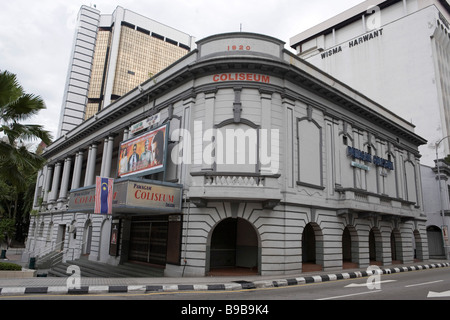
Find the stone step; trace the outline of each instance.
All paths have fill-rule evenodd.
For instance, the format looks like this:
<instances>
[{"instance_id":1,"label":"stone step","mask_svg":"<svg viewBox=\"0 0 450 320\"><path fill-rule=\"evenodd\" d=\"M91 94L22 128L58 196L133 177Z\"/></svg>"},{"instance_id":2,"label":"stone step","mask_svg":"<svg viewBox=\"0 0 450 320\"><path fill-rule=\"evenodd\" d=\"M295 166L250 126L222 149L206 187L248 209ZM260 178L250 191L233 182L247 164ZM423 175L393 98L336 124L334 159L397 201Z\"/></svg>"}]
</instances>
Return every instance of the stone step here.
<instances>
[{"instance_id":1,"label":"stone step","mask_svg":"<svg viewBox=\"0 0 450 320\"><path fill-rule=\"evenodd\" d=\"M76 265L80 268L81 276L84 277L109 277L113 278L122 277L162 277L164 274L164 269L156 267L131 263L126 263L118 266L114 266L103 263L95 262L84 259L79 259L72 261L67 261L64 263L60 263L51 268L49 272L49 276L67 277L71 275L65 272L70 265Z\"/></svg>"}]
</instances>

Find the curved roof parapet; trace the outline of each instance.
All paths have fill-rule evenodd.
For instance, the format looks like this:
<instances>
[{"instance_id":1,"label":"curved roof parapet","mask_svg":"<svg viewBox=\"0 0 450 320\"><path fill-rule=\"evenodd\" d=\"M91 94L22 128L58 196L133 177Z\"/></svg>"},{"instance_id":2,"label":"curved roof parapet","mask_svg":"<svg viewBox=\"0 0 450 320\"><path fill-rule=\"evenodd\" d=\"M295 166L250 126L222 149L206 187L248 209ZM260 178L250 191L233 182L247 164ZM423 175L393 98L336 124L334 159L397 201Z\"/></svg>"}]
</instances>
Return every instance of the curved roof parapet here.
<instances>
[{"instance_id":1,"label":"curved roof parapet","mask_svg":"<svg viewBox=\"0 0 450 320\"><path fill-rule=\"evenodd\" d=\"M264 57L270 57L279 59L283 59L283 53L285 42L273 37L256 33L240 32L233 32L209 36L196 42L198 51L199 60L207 58L234 55L254 55Z\"/></svg>"},{"instance_id":2,"label":"curved roof parapet","mask_svg":"<svg viewBox=\"0 0 450 320\"><path fill-rule=\"evenodd\" d=\"M322 101L320 109L333 112L331 105L337 105L367 121L383 128L392 134L416 145L426 144L426 140L414 133L414 125L349 86L298 57L284 48L285 42L272 37L254 33L240 32L234 32L209 36L197 42L197 48L123 96L74 129L48 147L46 152L53 152L72 142L84 139L92 133L102 131L103 127L109 125L125 114L145 105L187 82L199 78L204 78L203 84L210 76L210 85L217 85L213 77L227 76L226 82L234 81L238 83L249 83L249 79L241 79L240 75L249 74L244 72L251 72L253 85L263 86L267 89L273 88L287 96L298 97L299 93L287 82L303 88L317 95ZM275 81L257 81L254 75L259 75L261 80L269 77ZM192 83L194 87L185 92L190 92L201 83Z\"/></svg>"}]
</instances>

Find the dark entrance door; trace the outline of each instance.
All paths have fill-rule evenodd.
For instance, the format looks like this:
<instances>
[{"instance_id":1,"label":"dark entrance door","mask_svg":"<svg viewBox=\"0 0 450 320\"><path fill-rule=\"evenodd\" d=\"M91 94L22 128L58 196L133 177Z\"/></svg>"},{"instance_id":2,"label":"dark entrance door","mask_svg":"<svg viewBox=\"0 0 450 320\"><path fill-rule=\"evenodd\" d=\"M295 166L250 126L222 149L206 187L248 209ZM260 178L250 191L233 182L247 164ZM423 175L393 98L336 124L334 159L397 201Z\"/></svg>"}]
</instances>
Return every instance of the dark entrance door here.
<instances>
[{"instance_id":1,"label":"dark entrance door","mask_svg":"<svg viewBox=\"0 0 450 320\"><path fill-rule=\"evenodd\" d=\"M214 229L211 240L210 255L210 270L216 269L231 268L231 269L242 268L256 272L258 267L258 240L256 232L251 224L243 218L227 218L220 222Z\"/></svg>"},{"instance_id":2,"label":"dark entrance door","mask_svg":"<svg viewBox=\"0 0 450 320\"><path fill-rule=\"evenodd\" d=\"M342 240L342 246L343 258L343 262L352 262L352 243L351 236L350 232L348 228L345 228L343 233Z\"/></svg>"},{"instance_id":3,"label":"dark entrance door","mask_svg":"<svg viewBox=\"0 0 450 320\"><path fill-rule=\"evenodd\" d=\"M302 236L302 259L303 263L311 263L315 264L316 262L316 246L315 233L313 228L311 224L307 224L304 229Z\"/></svg>"},{"instance_id":4,"label":"dark entrance door","mask_svg":"<svg viewBox=\"0 0 450 320\"><path fill-rule=\"evenodd\" d=\"M439 259L445 258L445 254L443 242L442 230L436 226L428 226L427 229L428 245L430 258Z\"/></svg>"},{"instance_id":5,"label":"dark entrance door","mask_svg":"<svg viewBox=\"0 0 450 320\"><path fill-rule=\"evenodd\" d=\"M391 244L391 255L392 261L394 261L398 260L397 252L397 248L396 239L393 231L391 234L391 240L390 238Z\"/></svg>"},{"instance_id":6,"label":"dark entrance door","mask_svg":"<svg viewBox=\"0 0 450 320\"><path fill-rule=\"evenodd\" d=\"M133 219L131 223L130 242L130 247L128 259L134 261L144 262L153 264L162 265L166 264L167 241L168 229L168 221L163 219L158 220L156 219L142 217L142 218Z\"/></svg>"}]
</instances>

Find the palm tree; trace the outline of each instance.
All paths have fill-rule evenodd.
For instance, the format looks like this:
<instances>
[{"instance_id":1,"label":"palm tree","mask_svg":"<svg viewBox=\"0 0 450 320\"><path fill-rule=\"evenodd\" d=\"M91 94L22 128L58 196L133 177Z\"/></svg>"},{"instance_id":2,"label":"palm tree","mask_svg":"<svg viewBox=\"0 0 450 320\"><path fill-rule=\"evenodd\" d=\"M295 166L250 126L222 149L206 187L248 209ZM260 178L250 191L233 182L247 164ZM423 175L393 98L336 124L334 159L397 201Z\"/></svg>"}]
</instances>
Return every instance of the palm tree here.
<instances>
[{"instance_id":1,"label":"palm tree","mask_svg":"<svg viewBox=\"0 0 450 320\"><path fill-rule=\"evenodd\" d=\"M51 134L40 125L28 124L20 123L28 120L46 107L41 97L31 94L26 93L19 83L15 74L6 71L2 71L0 75L0 179L16 190L15 194L18 198L19 192L24 192L29 184L27 177L32 175L44 164L45 160L42 156L28 150L26 143L35 140L41 140L47 145L51 143ZM17 209L17 197L14 205L14 218Z\"/></svg>"}]
</instances>

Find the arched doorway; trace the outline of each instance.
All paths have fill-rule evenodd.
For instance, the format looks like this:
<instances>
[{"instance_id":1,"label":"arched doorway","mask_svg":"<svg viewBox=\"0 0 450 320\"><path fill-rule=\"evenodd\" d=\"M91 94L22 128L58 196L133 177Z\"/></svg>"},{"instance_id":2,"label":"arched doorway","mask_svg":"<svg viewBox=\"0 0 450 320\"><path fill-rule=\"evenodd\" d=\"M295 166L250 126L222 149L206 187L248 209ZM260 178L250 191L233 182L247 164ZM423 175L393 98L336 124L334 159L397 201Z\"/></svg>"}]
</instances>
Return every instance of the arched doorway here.
<instances>
[{"instance_id":1,"label":"arched doorway","mask_svg":"<svg viewBox=\"0 0 450 320\"><path fill-rule=\"evenodd\" d=\"M247 220L240 218L227 218L218 223L212 232L210 248L209 267L209 275L243 274L257 274L259 270L259 243L257 234L255 228Z\"/></svg>"},{"instance_id":2,"label":"arched doorway","mask_svg":"<svg viewBox=\"0 0 450 320\"><path fill-rule=\"evenodd\" d=\"M343 265L343 269L355 268L359 267L359 257L358 244L358 240L355 228L352 226L347 226L344 230L342 236L342 247Z\"/></svg>"},{"instance_id":3,"label":"arched doorway","mask_svg":"<svg viewBox=\"0 0 450 320\"><path fill-rule=\"evenodd\" d=\"M432 259L444 259L445 257L443 242L442 230L438 227L433 225L427 227L428 246L429 250L429 257Z\"/></svg>"},{"instance_id":4,"label":"arched doorway","mask_svg":"<svg viewBox=\"0 0 450 320\"><path fill-rule=\"evenodd\" d=\"M423 261L423 253L422 240L420 234L420 233L417 229L413 231L414 241L414 261L417 262Z\"/></svg>"},{"instance_id":5,"label":"arched doorway","mask_svg":"<svg viewBox=\"0 0 450 320\"><path fill-rule=\"evenodd\" d=\"M402 263L403 257L402 252L402 248L401 235L399 230L398 229L394 229L391 233L390 241L391 245L391 254L392 264L398 264Z\"/></svg>"},{"instance_id":6,"label":"arched doorway","mask_svg":"<svg viewBox=\"0 0 450 320\"><path fill-rule=\"evenodd\" d=\"M370 265L382 265L382 242L381 233L377 227L374 227L370 230L369 235L369 255Z\"/></svg>"},{"instance_id":7,"label":"arched doorway","mask_svg":"<svg viewBox=\"0 0 450 320\"><path fill-rule=\"evenodd\" d=\"M317 224L313 223L308 223L305 227L302 234L302 272L321 271L323 267L323 245L322 234L320 228Z\"/></svg>"}]
</instances>

